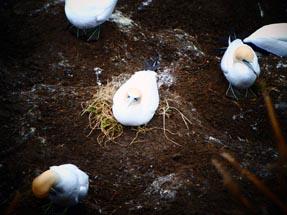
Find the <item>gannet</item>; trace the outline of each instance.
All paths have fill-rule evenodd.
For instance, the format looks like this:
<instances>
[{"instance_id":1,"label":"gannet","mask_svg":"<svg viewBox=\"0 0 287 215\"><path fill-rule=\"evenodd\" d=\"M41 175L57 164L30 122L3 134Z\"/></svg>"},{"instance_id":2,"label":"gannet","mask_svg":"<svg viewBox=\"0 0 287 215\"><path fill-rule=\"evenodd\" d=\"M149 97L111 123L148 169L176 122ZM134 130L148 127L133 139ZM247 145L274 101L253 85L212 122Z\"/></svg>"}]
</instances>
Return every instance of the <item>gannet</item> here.
<instances>
[{"instance_id":1,"label":"gannet","mask_svg":"<svg viewBox=\"0 0 287 215\"><path fill-rule=\"evenodd\" d=\"M221 63L221 68L225 76L229 83L229 86L226 92L227 96L230 89L233 95L237 100L237 97L234 91L233 87L237 89L246 89L246 97L248 92L248 88L256 81L260 74L260 68L258 63L258 59L255 53L251 47L243 43L241 39L236 39L231 42L229 37L229 44L222 58Z\"/></svg>"},{"instance_id":2,"label":"gannet","mask_svg":"<svg viewBox=\"0 0 287 215\"><path fill-rule=\"evenodd\" d=\"M65 13L67 18L71 24L79 29L85 30L90 29L95 29L88 39L88 41L94 38L98 39L100 32L100 25L109 19L113 12L117 3L117 0L65 0ZM79 36L79 31L77 31L77 35Z\"/></svg>"},{"instance_id":3,"label":"gannet","mask_svg":"<svg viewBox=\"0 0 287 215\"><path fill-rule=\"evenodd\" d=\"M157 75L155 71L157 67L157 60L152 62L152 65L145 64L145 70L139 71L134 73L116 92L113 97L113 104L112 109L114 116L119 123L126 126L138 126L146 124L152 119L158 107L159 103L159 97L157 81Z\"/></svg>"},{"instance_id":4,"label":"gannet","mask_svg":"<svg viewBox=\"0 0 287 215\"><path fill-rule=\"evenodd\" d=\"M85 198L88 192L89 184L88 175L82 171L76 166L72 164L64 164L59 166L51 166L50 169L44 172L35 178L32 183L32 191L36 197L41 198L49 197L52 203L65 207L69 207L75 205Z\"/></svg>"},{"instance_id":5,"label":"gannet","mask_svg":"<svg viewBox=\"0 0 287 215\"><path fill-rule=\"evenodd\" d=\"M246 43L250 43L263 50L273 54L281 57L286 56L287 56L287 23L274 23L276 24L272 24L266 25L260 28L243 40L245 44Z\"/></svg>"}]
</instances>

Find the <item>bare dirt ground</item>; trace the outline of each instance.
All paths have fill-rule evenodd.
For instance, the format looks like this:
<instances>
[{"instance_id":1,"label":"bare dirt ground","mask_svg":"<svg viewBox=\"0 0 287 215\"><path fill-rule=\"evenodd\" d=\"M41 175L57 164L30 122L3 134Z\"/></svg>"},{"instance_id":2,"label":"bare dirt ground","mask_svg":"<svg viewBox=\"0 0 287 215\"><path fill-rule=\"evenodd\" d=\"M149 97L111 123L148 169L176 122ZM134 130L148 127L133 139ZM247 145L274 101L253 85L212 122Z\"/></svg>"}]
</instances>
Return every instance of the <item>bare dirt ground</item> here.
<instances>
[{"instance_id":1,"label":"bare dirt ground","mask_svg":"<svg viewBox=\"0 0 287 215\"><path fill-rule=\"evenodd\" d=\"M87 42L78 38L69 31L69 24L64 13L64 5L61 1L13 0L2 0L0 4L1 41L0 76L1 105L0 112L1 127L0 164L0 214L44 214L44 207L49 201L45 199L36 199L31 193L31 183L37 170L46 170L49 166L70 163L76 164L89 175L90 181L89 195L84 202L68 210L66 214L246 214L250 213L229 191L223 184L222 178L210 160L217 159L227 168L235 182L239 185L241 193L248 199L257 214L278 214L282 213L274 203L263 195L252 183L221 159L220 153L229 152L246 168L250 170L286 203L286 192L280 187L274 163L278 160L278 150L259 85L255 84L253 88L257 97L236 100L226 97L225 92L228 86L219 65L223 53L218 49L226 46L229 33L233 31L242 39L263 25L276 22L287 22L286 1L263 1L264 18L260 17L258 1L196 0L155 0L144 6L141 0L118 1L116 13L130 19L113 19L102 26L100 38L97 42ZM170 105L179 109L191 122L187 128L176 110L171 110L166 121L166 128L175 133L165 136L162 128L139 134L138 141L128 145L137 133L127 126L117 144L110 142L103 147L96 141L100 131L90 132L88 116L82 113L82 104L90 100L95 92L108 82L121 74L130 75L143 68L143 60L154 58L156 53L160 53L160 64L159 75L162 79L160 90L161 99L172 99ZM287 59L264 54L259 59L262 72L259 81L266 81L283 132L286 138L287 120L287 82L286 77ZM162 116L158 113L147 127L163 127ZM104 71L97 77L94 70L97 66ZM60 211L49 212L55 214Z\"/></svg>"}]
</instances>

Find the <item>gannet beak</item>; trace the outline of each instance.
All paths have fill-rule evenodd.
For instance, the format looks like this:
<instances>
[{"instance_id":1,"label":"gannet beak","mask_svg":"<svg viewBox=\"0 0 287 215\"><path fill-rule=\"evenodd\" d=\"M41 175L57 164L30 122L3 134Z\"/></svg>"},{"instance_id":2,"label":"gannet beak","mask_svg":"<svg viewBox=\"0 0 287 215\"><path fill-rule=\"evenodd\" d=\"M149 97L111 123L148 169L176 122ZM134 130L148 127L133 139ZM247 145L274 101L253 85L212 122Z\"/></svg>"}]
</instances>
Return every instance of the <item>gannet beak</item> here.
<instances>
[{"instance_id":1,"label":"gannet beak","mask_svg":"<svg viewBox=\"0 0 287 215\"><path fill-rule=\"evenodd\" d=\"M134 101L135 100L131 97L129 98L128 99L128 108L131 104L132 106L132 104Z\"/></svg>"},{"instance_id":2,"label":"gannet beak","mask_svg":"<svg viewBox=\"0 0 287 215\"><path fill-rule=\"evenodd\" d=\"M244 59L242 60L245 65L253 71L253 72L256 76L258 79L258 74L256 72L254 68L250 62Z\"/></svg>"}]
</instances>

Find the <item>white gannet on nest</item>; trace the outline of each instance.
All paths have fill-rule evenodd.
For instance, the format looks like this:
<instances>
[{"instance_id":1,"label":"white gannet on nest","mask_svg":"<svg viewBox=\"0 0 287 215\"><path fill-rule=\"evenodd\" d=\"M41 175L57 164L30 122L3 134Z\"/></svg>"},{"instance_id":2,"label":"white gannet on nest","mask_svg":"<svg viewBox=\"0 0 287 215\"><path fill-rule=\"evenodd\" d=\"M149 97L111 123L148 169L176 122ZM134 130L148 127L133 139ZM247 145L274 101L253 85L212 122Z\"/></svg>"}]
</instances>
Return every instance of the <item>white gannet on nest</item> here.
<instances>
[{"instance_id":1,"label":"white gannet on nest","mask_svg":"<svg viewBox=\"0 0 287 215\"><path fill-rule=\"evenodd\" d=\"M149 65L145 62L145 70L136 72L118 89L113 98L113 104L112 109L114 116L118 122L126 126L138 126L146 124L152 119L158 107L159 103L159 97L157 81L157 75L155 71L157 68L157 59Z\"/></svg>"}]
</instances>

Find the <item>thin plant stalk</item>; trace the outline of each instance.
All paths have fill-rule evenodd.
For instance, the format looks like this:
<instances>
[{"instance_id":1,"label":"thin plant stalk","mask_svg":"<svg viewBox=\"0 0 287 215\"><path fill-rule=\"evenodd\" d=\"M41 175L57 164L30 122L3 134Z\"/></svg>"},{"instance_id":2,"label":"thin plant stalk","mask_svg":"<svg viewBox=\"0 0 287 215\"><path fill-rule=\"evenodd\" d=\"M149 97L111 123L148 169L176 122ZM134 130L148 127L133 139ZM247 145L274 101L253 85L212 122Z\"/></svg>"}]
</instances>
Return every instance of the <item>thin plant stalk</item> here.
<instances>
[{"instance_id":1,"label":"thin plant stalk","mask_svg":"<svg viewBox=\"0 0 287 215\"><path fill-rule=\"evenodd\" d=\"M238 199L241 204L250 211L254 213L255 211L254 207L251 204L249 200L245 197L244 197L240 191L238 184L234 181L228 171L222 165L217 159L212 159L212 163L216 168L219 173L220 173L223 179L224 186L226 186L234 196L237 200Z\"/></svg>"},{"instance_id":2,"label":"thin plant stalk","mask_svg":"<svg viewBox=\"0 0 287 215\"><path fill-rule=\"evenodd\" d=\"M287 212L287 208L286 206L273 192L263 183L251 172L247 169L242 167L229 153L227 153L225 152L220 155L226 160L236 169L242 174L246 176L257 188L259 190L267 197L275 203L280 209L286 213Z\"/></svg>"},{"instance_id":3,"label":"thin plant stalk","mask_svg":"<svg viewBox=\"0 0 287 215\"><path fill-rule=\"evenodd\" d=\"M270 121L274 134L277 144L279 156L279 181L282 192L286 192L286 172L285 170L287 162L287 149L285 141L278 121L276 115L271 98L269 94L265 92L264 93L263 92L264 96L265 103Z\"/></svg>"}]
</instances>

